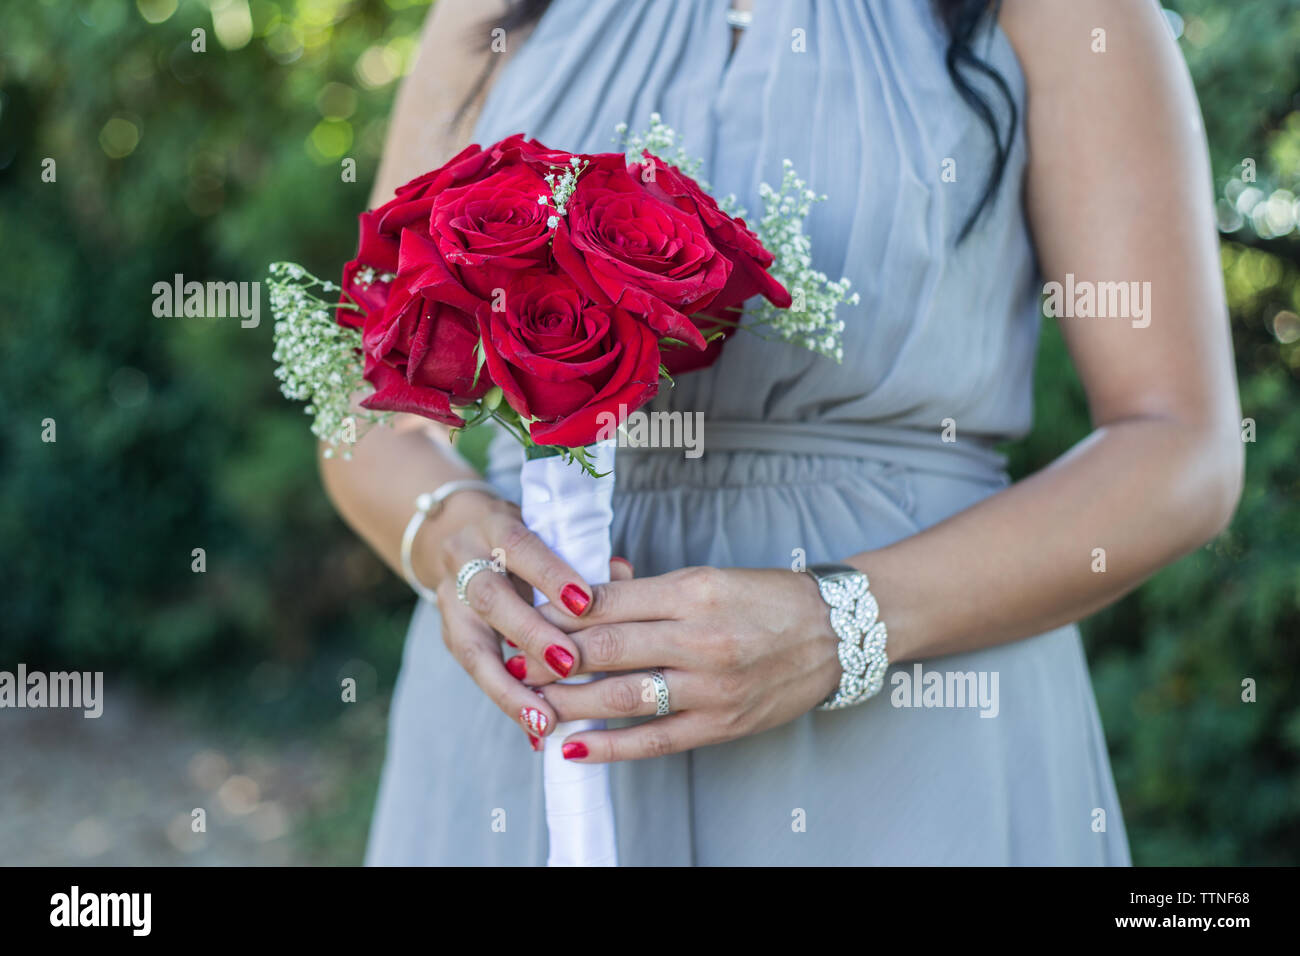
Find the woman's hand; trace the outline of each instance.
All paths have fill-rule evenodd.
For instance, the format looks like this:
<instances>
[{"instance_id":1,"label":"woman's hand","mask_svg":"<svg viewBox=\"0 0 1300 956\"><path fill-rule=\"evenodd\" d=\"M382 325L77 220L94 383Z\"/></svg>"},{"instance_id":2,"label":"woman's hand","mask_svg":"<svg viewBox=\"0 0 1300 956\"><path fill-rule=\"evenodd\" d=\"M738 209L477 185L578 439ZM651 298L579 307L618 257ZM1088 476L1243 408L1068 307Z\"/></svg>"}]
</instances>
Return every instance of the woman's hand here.
<instances>
[{"instance_id":1,"label":"woman's hand","mask_svg":"<svg viewBox=\"0 0 1300 956\"><path fill-rule=\"evenodd\" d=\"M718 569L698 566L651 578L617 581L595 587L592 604L579 621L550 604L539 610L551 623L567 629L581 663L573 673L620 672L586 684L547 684L542 693L560 720L654 716L657 705L648 669L662 667L673 713L629 728L575 734L562 743L568 759L602 762L660 756L757 733L791 720L816 706L837 688L841 672L835 635L815 580L807 574L783 570Z\"/></svg>"},{"instance_id":2,"label":"woman's hand","mask_svg":"<svg viewBox=\"0 0 1300 956\"><path fill-rule=\"evenodd\" d=\"M484 692L533 739L555 724L555 711L522 681L552 680L572 674L580 657L575 640L533 608L532 587L571 612L563 616L572 625L589 605L591 589L575 571L523 525L517 505L475 491L462 491L448 498L432 526L416 540L426 546L415 555L419 579L436 583L444 644ZM485 570L473 576L466 590L468 608L456 595L456 577L462 565L476 559L493 560L507 575ZM501 637L522 651L508 662L502 658ZM631 577L630 564L611 562L611 577Z\"/></svg>"}]
</instances>

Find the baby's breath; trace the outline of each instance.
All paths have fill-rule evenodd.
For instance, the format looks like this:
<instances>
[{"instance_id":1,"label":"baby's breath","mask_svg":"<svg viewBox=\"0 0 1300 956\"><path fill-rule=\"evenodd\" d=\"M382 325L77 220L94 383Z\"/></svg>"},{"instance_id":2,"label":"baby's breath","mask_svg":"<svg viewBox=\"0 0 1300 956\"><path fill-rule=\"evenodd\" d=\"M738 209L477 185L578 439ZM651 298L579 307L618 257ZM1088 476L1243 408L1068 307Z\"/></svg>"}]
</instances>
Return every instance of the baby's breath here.
<instances>
[{"instance_id":1,"label":"baby's breath","mask_svg":"<svg viewBox=\"0 0 1300 956\"><path fill-rule=\"evenodd\" d=\"M551 167L551 171L546 174L544 178L551 190L550 195L542 194L538 196L538 205L550 205L555 213L547 218L547 229L555 229L559 222L559 217L567 214L567 203L576 189L578 178L590 163L586 160L580 160L577 156L571 157L569 166Z\"/></svg>"},{"instance_id":2,"label":"baby's breath","mask_svg":"<svg viewBox=\"0 0 1300 956\"><path fill-rule=\"evenodd\" d=\"M850 280L846 278L833 282L822 272L812 267L811 239L804 233L804 224L814 202L823 201L828 197L814 193L796 173L789 159L783 161L783 176L779 190L761 183L759 191L766 210L756 229L759 239L776 257L768 272L787 289L793 300L790 309L780 309L763 299L747 313L754 322L772 329L782 338L842 363L842 334L846 324L835 316L839 304L858 305L860 298L856 292L850 293Z\"/></svg>"},{"instance_id":3,"label":"baby's breath","mask_svg":"<svg viewBox=\"0 0 1300 956\"><path fill-rule=\"evenodd\" d=\"M313 416L312 433L329 446L324 453L329 458L341 445L343 458L351 457L347 445L359 438L359 425L381 422L390 416L353 408L352 399L357 392L370 388L362 377L363 368L360 356L361 331L339 325L332 315L337 304L318 297L313 290L337 294L340 286L318 278L296 263L276 262L269 267L268 287L272 313L275 321L273 358L278 364L275 372L283 394L291 400L308 402L304 412Z\"/></svg>"},{"instance_id":4,"label":"baby's breath","mask_svg":"<svg viewBox=\"0 0 1300 956\"><path fill-rule=\"evenodd\" d=\"M661 114L655 112L650 114L650 125L644 132L630 133L626 123L619 123L616 127L615 143L620 145L629 164L640 164L644 162L643 152L648 152L670 165L675 166L684 174L694 179L707 191L711 191L710 185L701 178L702 160L692 156L679 144L677 131L663 123Z\"/></svg>"},{"instance_id":5,"label":"baby's breath","mask_svg":"<svg viewBox=\"0 0 1300 956\"><path fill-rule=\"evenodd\" d=\"M645 132L629 133L627 123L618 123L614 142L621 146L628 164L643 164L645 160L643 153L647 151L691 178L706 192L712 194L712 186L701 175L703 163L702 159L691 156L679 142L677 131L663 123L661 113L650 113L650 125ZM729 194L721 198L714 197L720 209L726 214L735 218L745 218L746 212L734 194Z\"/></svg>"}]
</instances>

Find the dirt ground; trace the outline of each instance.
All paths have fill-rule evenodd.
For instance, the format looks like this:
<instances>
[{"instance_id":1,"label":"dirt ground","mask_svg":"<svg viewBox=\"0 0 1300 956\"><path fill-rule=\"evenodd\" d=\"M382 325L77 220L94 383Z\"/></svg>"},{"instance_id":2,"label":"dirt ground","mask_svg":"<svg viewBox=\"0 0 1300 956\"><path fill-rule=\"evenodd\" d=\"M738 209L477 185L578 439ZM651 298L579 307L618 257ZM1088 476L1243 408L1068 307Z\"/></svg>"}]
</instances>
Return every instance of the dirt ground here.
<instances>
[{"instance_id":1,"label":"dirt ground","mask_svg":"<svg viewBox=\"0 0 1300 956\"><path fill-rule=\"evenodd\" d=\"M240 742L212 729L199 728L172 707L118 691L99 719L85 719L80 711L48 709L0 710L0 865L242 865L359 864L376 771L382 758L384 702L360 705L346 717L348 743L336 746L315 740ZM357 740L364 742L364 757L358 759Z\"/></svg>"}]
</instances>

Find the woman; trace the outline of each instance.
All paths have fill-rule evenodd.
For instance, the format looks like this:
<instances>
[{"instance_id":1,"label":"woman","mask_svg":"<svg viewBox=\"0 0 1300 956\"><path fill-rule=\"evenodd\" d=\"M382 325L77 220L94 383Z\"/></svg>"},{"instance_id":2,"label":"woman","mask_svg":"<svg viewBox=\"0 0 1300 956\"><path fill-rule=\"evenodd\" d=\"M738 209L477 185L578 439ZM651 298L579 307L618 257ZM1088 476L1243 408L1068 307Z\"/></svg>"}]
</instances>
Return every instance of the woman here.
<instances>
[{"instance_id":1,"label":"woman","mask_svg":"<svg viewBox=\"0 0 1300 956\"><path fill-rule=\"evenodd\" d=\"M463 146L520 131L567 150L608 151L617 122L639 129L657 109L705 161L704 176L752 210L786 157L828 201L809 222L819 269L851 278L862 304L845 312L844 364L738 335L713 368L681 376L655 407L705 413L702 459L671 449L619 450L615 511L613 583L591 587L522 527L516 506L519 450L497 442L489 476L503 498L477 489L450 494L415 540L414 574L441 598L419 606L408 638L368 861L374 863L542 864L547 853L537 748L562 746L567 759L610 763L622 864L1128 864L1128 846L1075 622L1215 535L1231 517L1242 479L1238 404L1211 213L1207 156L1193 90L1157 3L1122 0L1006 0L995 11L978 1L807 0L756 3L746 28L721 0L557 0L513 6L494 35L479 2L438 0L417 66L400 95L374 202ZM1040 301L1046 282L1127 283L1123 314L1059 320L1096 422L1093 434L1046 470L1010 487L994 445L1028 431ZM422 423L370 432L349 462L326 463L323 477L342 514L394 568L415 497L474 473ZM840 691L839 635L807 564L847 564L877 598L892 665L880 695L839 710L817 709ZM502 549L513 577L477 573L457 600L457 571ZM610 728L554 740L556 721L609 718ZM652 668L662 668L672 713L641 692ZM588 685L557 685L561 675L609 672ZM535 584L552 603L536 611L527 597ZM473 136L452 122L469 102ZM522 650L507 665L502 637Z\"/></svg>"}]
</instances>

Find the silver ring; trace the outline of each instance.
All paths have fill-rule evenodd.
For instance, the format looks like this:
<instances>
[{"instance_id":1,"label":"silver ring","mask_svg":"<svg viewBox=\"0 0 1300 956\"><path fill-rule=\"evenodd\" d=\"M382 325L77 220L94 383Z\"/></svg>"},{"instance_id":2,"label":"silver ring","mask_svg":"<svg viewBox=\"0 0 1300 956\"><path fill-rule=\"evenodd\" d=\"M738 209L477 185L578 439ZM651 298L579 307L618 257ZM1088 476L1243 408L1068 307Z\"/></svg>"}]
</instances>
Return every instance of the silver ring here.
<instances>
[{"instance_id":1,"label":"silver ring","mask_svg":"<svg viewBox=\"0 0 1300 956\"><path fill-rule=\"evenodd\" d=\"M665 716L670 714L669 692L665 677L661 668L655 668L649 671L649 676L654 685L656 705L656 716Z\"/></svg>"},{"instance_id":2,"label":"silver ring","mask_svg":"<svg viewBox=\"0 0 1300 956\"><path fill-rule=\"evenodd\" d=\"M467 588L471 579L480 572L487 570L504 575L504 570L498 569L492 560L484 559L474 559L464 564L458 572L456 580L456 589L458 598L462 604L469 606L467 595Z\"/></svg>"}]
</instances>

